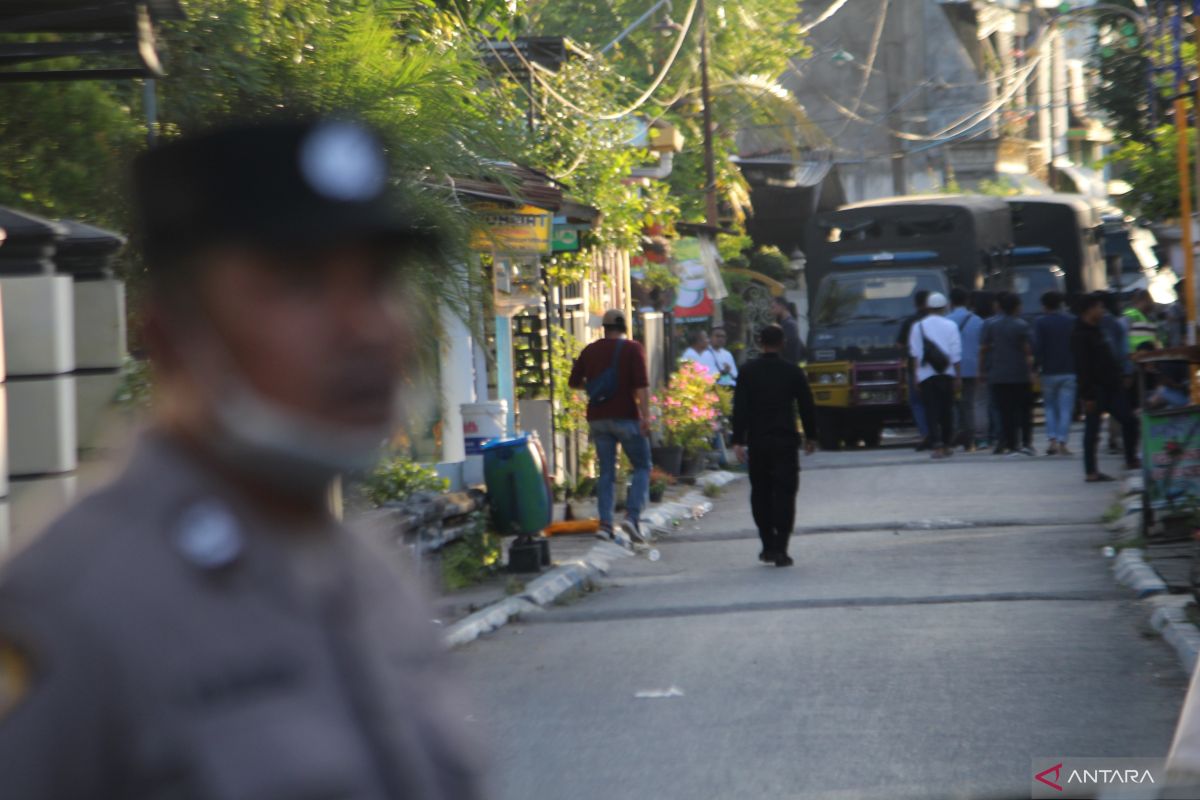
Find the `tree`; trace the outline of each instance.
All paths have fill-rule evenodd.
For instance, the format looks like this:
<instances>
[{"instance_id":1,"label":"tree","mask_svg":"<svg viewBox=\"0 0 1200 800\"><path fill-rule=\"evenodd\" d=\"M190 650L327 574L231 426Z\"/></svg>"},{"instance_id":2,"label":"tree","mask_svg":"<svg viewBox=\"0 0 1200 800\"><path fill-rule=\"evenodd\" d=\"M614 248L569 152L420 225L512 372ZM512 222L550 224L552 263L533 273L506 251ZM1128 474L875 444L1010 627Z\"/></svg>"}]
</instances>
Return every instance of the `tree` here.
<instances>
[{"instance_id":1,"label":"tree","mask_svg":"<svg viewBox=\"0 0 1200 800\"><path fill-rule=\"evenodd\" d=\"M567 36L584 45L608 71L610 90L596 109L611 112L629 107L670 63L670 67L659 89L635 112L649 118L663 118L681 128L687 144L677 158L668 184L685 220L704 220L703 136L699 95L697 22L693 24L673 63L668 61L688 12L678 3L672 20L665 11L635 29L601 58L598 52L645 12L649 4L643 0L614 0L600 5L579 0L532 0L525 9L524 29L534 34ZM736 138L739 131L756 126L807 127L801 109L774 80L787 68L790 60L806 52L796 18L796 5L768 0L745 0L739 3L707 3L718 191L736 213L747 206L748 189L729 157L737 153ZM576 89L561 93L576 105L584 93Z\"/></svg>"},{"instance_id":2,"label":"tree","mask_svg":"<svg viewBox=\"0 0 1200 800\"><path fill-rule=\"evenodd\" d=\"M1180 213L1179 192L1179 174L1177 166L1177 148L1178 138L1174 125L1165 125L1154 129L1146 141L1127 140L1120 149L1109 157L1109 162L1125 166L1125 178L1132 187L1123 203L1128 210L1152 220L1178 219ZM1189 129L1188 154L1194 153L1195 129Z\"/></svg>"},{"instance_id":3,"label":"tree","mask_svg":"<svg viewBox=\"0 0 1200 800\"><path fill-rule=\"evenodd\" d=\"M53 218L72 217L105 227L124 229L127 223L122 204L123 166L142 143L143 131L133 110L141 105L128 85L96 83L0 84L0 104L18 112L0 115L0 204L12 206Z\"/></svg>"},{"instance_id":4,"label":"tree","mask_svg":"<svg viewBox=\"0 0 1200 800\"><path fill-rule=\"evenodd\" d=\"M166 139L229 119L254 119L286 108L297 112L346 113L367 119L384 136L396 173L407 177L412 213L421 215L446 233L445 242L465 249L470 218L445 187L449 175L481 173L512 148L495 124L490 101L475 90L484 75L475 53L470 25L504 25L507 6L503 0L183 0L187 18L165 26L160 37L169 76L159 82L160 134ZM130 230L123 183L128 162L144 144L145 130L139 81L0 85L0 101L21 113L0 117L0 201L53 217L74 217L118 230ZM440 279L440 268L413 271L430 296L446 296L457 284ZM124 264L124 275L136 283L142 273L132 251Z\"/></svg>"}]
</instances>

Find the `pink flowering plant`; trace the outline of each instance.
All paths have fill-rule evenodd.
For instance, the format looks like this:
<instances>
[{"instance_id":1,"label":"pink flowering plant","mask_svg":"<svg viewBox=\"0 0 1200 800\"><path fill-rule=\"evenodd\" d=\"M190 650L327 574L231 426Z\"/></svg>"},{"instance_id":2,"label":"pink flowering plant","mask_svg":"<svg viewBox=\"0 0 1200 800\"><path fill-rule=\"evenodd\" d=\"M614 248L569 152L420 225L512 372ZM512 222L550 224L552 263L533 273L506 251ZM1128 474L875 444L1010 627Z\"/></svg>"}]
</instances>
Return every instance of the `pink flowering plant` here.
<instances>
[{"instance_id":1,"label":"pink flowering plant","mask_svg":"<svg viewBox=\"0 0 1200 800\"><path fill-rule=\"evenodd\" d=\"M663 443L668 446L679 445L688 453L709 449L714 433L720 428L720 410L721 400L709 373L703 368L693 362L684 362L671 377L667 387L662 393L651 397L652 421Z\"/></svg>"}]
</instances>

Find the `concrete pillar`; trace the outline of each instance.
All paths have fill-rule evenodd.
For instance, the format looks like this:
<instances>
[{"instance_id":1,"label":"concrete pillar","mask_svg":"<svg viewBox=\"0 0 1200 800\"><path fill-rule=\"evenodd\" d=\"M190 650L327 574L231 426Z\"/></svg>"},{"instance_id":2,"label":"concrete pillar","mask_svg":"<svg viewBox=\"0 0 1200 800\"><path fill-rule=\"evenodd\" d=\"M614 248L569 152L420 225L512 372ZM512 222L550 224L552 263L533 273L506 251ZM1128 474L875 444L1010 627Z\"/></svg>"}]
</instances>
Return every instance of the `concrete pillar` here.
<instances>
[{"instance_id":1,"label":"concrete pillar","mask_svg":"<svg viewBox=\"0 0 1200 800\"><path fill-rule=\"evenodd\" d=\"M1069 78L1061 32L1056 30L1050 43L1052 62L1052 86L1053 154L1054 158L1068 157L1069 104L1068 99Z\"/></svg>"},{"instance_id":2,"label":"concrete pillar","mask_svg":"<svg viewBox=\"0 0 1200 800\"><path fill-rule=\"evenodd\" d=\"M440 310L443 338L440 344L440 383L442 418L442 461L448 463L461 462L466 458L461 404L476 402L476 392L474 354L474 341L470 329L457 313L443 304ZM486 370L483 377L486 382Z\"/></svg>"},{"instance_id":3,"label":"concrete pillar","mask_svg":"<svg viewBox=\"0 0 1200 800\"><path fill-rule=\"evenodd\" d=\"M497 376L497 399L507 401L506 436L516 436L516 410L512 326L511 316L497 315L495 321L496 366Z\"/></svg>"},{"instance_id":4,"label":"concrete pillar","mask_svg":"<svg viewBox=\"0 0 1200 800\"><path fill-rule=\"evenodd\" d=\"M1053 102L1051 88L1052 60L1047 53L1037 67L1036 72L1037 123L1039 138L1042 150L1048 164L1053 161L1052 118L1051 107ZM1047 33L1046 36L1053 36L1053 33Z\"/></svg>"},{"instance_id":5,"label":"concrete pillar","mask_svg":"<svg viewBox=\"0 0 1200 800\"><path fill-rule=\"evenodd\" d=\"M72 280L66 276L44 274L0 277L0 300L3 310L4 351L9 373L7 429L9 442L8 474L28 476L64 473L76 469L77 429L74 370L75 366L74 299Z\"/></svg>"},{"instance_id":6,"label":"concrete pillar","mask_svg":"<svg viewBox=\"0 0 1200 800\"><path fill-rule=\"evenodd\" d=\"M9 475L30 477L61 474L75 470L78 464L77 457L78 442L76 410L76 379L74 375L36 377L12 377L7 384L8 403Z\"/></svg>"},{"instance_id":7,"label":"concrete pillar","mask_svg":"<svg viewBox=\"0 0 1200 800\"><path fill-rule=\"evenodd\" d=\"M78 444L81 449L90 446L101 431L103 422L122 381L121 369L127 356L127 334L125 288L124 282L108 277L91 279L77 278L73 284L75 332L74 341L76 365L76 423Z\"/></svg>"}]
</instances>

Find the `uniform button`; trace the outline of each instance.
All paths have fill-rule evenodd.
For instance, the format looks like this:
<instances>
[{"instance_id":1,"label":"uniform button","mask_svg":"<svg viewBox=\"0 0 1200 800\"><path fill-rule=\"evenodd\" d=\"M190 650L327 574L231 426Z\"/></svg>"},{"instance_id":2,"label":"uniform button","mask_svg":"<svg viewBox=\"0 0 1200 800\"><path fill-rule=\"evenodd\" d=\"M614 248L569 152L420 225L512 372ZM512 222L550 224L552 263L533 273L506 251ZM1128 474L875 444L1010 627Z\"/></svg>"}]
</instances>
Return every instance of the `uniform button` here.
<instances>
[{"instance_id":1,"label":"uniform button","mask_svg":"<svg viewBox=\"0 0 1200 800\"><path fill-rule=\"evenodd\" d=\"M243 539L237 520L227 508L218 502L208 501L193 505L184 511L178 522L176 540L179 551L187 561L204 569L215 569L229 565L239 557L243 548Z\"/></svg>"}]
</instances>

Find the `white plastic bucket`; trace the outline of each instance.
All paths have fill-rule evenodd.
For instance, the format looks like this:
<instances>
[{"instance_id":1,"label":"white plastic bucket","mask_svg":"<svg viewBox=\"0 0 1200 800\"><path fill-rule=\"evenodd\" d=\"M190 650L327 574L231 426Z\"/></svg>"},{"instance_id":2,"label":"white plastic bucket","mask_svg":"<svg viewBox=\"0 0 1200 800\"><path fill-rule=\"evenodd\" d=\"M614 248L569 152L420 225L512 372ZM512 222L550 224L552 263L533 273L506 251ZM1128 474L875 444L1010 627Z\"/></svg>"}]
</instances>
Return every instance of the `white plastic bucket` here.
<instances>
[{"instance_id":1,"label":"white plastic bucket","mask_svg":"<svg viewBox=\"0 0 1200 800\"><path fill-rule=\"evenodd\" d=\"M464 445L466 458L463 469L463 482L468 485L483 483L483 467L482 446L487 442L504 436L508 409L505 399L485 402L461 404L460 409L463 422Z\"/></svg>"}]
</instances>

